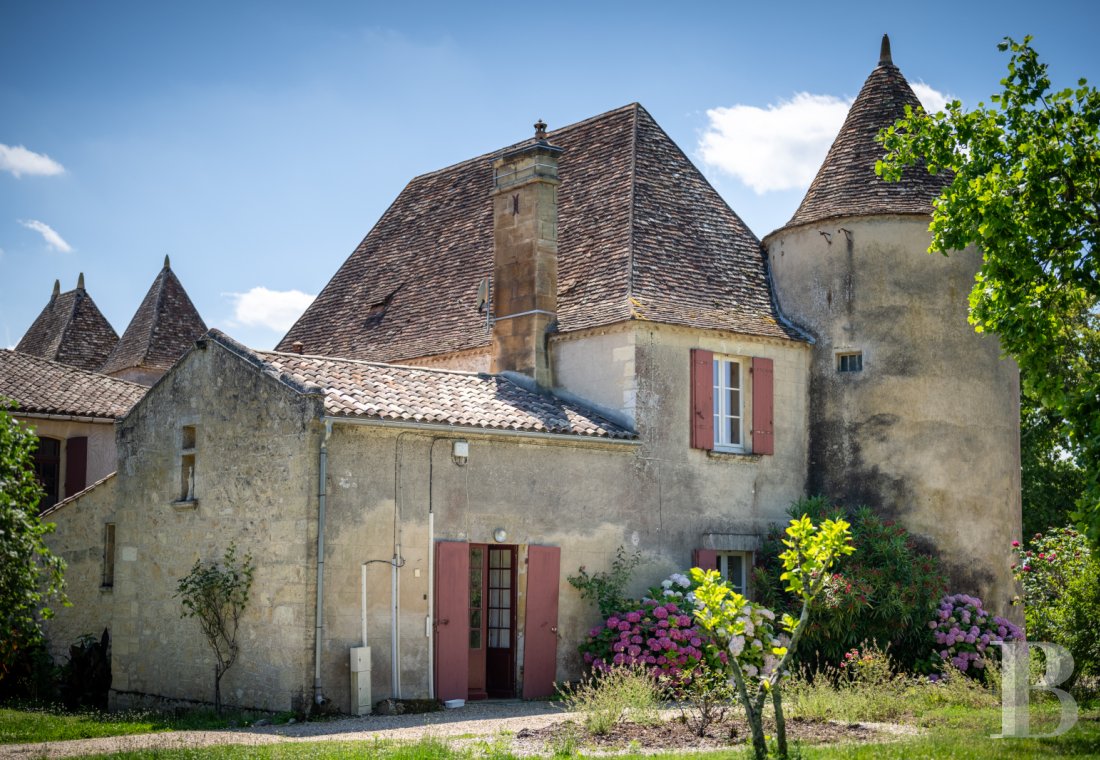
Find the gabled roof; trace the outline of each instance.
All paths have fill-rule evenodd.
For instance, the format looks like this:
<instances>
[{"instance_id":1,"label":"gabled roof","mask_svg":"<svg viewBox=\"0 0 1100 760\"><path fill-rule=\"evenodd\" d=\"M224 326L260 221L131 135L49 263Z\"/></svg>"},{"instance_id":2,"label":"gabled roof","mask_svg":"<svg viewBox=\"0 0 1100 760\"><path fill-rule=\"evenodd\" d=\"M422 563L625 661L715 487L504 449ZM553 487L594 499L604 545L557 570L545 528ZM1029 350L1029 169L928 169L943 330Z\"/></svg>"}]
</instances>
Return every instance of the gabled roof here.
<instances>
[{"instance_id":1,"label":"gabled roof","mask_svg":"<svg viewBox=\"0 0 1100 760\"><path fill-rule=\"evenodd\" d=\"M207 328L176 275L171 269L169 259L166 255L164 264L124 333L99 371L108 374L137 367L167 370L190 348L191 344L205 333Z\"/></svg>"},{"instance_id":2,"label":"gabled roof","mask_svg":"<svg viewBox=\"0 0 1100 760\"><path fill-rule=\"evenodd\" d=\"M52 414L90 418L117 419L125 415L144 395L148 389L141 385L11 350L1 350L0 355L0 397L12 399L19 405L16 413L39 414Z\"/></svg>"},{"instance_id":3,"label":"gabled roof","mask_svg":"<svg viewBox=\"0 0 1100 760\"><path fill-rule=\"evenodd\" d=\"M322 394L325 414L335 417L376 420L380 422L434 424L459 428L553 434L597 439L628 440L638 437L633 431L576 402L531 389L517 376L406 367L348 359L250 350L214 328L206 336L298 392Z\"/></svg>"},{"instance_id":4,"label":"gabled roof","mask_svg":"<svg viewBox=\"0 0 1100 760\"><path fill-rule=\"evenodd\" d=\"M17 345L16 351L92 371L100 367L118 341L118 336L84 288L84 277L81 273L76 289L61 294L57 282L50 300Z\"/></svg>"},{"instance_id":5,"label":"gabled roof","mask_svg":"<svg viewBox=\"0 0 1100 760\"><path fill-rule=\"evenodd\" d=\"M636 319L729 330L784 339L802 339L781 323L773 307L760 243L640 104L633 104L549 133L546 139L565 150L559 158L558 222L558 329L567 332ZM489 346L484 316L475 309L478 285L493 269L492 162L498 151L413 179L276 348L287 351L299 340L307 353L382 361L396 361ZM529 141L502 149L513 150Z\"/></svg>"},{"instance_id":6,"label":"gabled roof","mask_svg":"<svg viewBox=\"0 0 1100 760\"><path fill-rule=\"evenodd\" d=\"M920 102L897 67L893 64L888 38L884 36L878 65L871 73L853 104L839 133L798 209L785 227L789 227L844 216L887 214L931 214L933 201L950 181L948 173L929 174L923 165L908 167L899 182L885 182L874 173L875 162L883 157L885 151L875 140L878 131L905 116L905 107L921 108Z\"/></svg>"}]
</instances>

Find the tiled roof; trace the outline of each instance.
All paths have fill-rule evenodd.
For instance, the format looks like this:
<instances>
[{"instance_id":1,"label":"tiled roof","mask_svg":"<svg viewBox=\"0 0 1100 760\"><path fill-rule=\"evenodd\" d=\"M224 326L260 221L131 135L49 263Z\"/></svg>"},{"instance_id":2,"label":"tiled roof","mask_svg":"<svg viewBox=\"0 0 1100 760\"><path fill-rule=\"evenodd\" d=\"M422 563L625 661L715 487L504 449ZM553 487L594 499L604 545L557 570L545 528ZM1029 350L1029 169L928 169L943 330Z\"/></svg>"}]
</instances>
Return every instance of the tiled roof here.
<instances>
[{"instance_id":1,"label":"tiled roof","mask_svg":"<svg viewBox=\"0 0 1100 760\"><path fill-rule=\"evenodd\" d=\"M176 275L171 269L167 255L165 263L121 338L99 371L109 374L130 368L140 367L167 370L190 348L191 344L205 333L207 328Z\"/></svg>"},{"instance_id":2,"label":"tiled roof","mask_svg":"<svg viewBox=\"0 0 1100 760\"><path fill-rule=\"evenodd\" d=\"M866 80L826 158L798 209L786 226L790 227L842 216L885 214L931 214L933 201L951 180L945 171L933 176L922 165L907 168L899 182L884 182L874 172L875 162L883 157L884 149L874 140L878 131L905 116L905 106L920 107L920 103L898 68L892 63L888 40L884 39L880 63Z\"/></svg>"},{"instance_id":3,"label":"tiled roof","mask_svg":"<svg viewBox=\"0 0 1100 760\"><path fill-rule=\"evenodd\" d=\"M117 334L84 289L82 276L77 289L60 294L56 285L51 299L16 346L16 351L92 371L98 370L119 340Z\"/></svg>"},{"instance_id":4,"label":"tiled roof","mask_svg":"<svg viewBox=\"0 0 1100 760\"><path fill-rule=\"evenodd\" d=\"M558 326L563 333L637 318L730 330L764 336L799 339L799 335L782 325L772 306L759 241L641 106L633 104L549 133L546 139L564 149L559 161ZM277 347L286 352L299 340L307 353L383 361L396 361L489 346L484 317L475 307L478 285L493 267L492 159L500 153L484 155L412 180Z\"/></svg>"},{"instance_id":5,"label":"tiled roof","mask_svg":"<svg viewBox=\"0 0 1100 760\"><path fill-rule=\"evenodd\" d=\"M0 397L10 398L18 403L18 412L66 415L110 419L121 418L142 398L148 389L141 385L11 350L1 350L0 355Z\"/></svg>"},{"instance_id":6,"label":"tiled roof","mask_svg":"<svg viewBox=\"0 0 1100 760\"><path fill-rule=\"evenodd\" d=\"M325 413L332 416L393 422L423 423L492 430L569 435L587 438L627 440L637 438L634 432L577 403L529 389L516 378L507 376L400 366L337 358L250 350L216 330L210 330L207 336L300 392L315 391L323 395Z\"/></svg>"}]
</instances>

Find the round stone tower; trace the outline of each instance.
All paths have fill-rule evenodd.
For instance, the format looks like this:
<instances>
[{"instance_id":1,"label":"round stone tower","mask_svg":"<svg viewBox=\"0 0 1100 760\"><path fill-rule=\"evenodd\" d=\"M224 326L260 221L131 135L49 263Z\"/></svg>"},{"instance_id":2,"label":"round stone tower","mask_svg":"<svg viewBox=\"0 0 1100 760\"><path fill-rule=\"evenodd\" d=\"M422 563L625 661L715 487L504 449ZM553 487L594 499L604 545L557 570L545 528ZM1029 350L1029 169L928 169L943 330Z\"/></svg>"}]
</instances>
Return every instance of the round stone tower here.
<instances>
[{"instance_id":1,"label":"round stone tower","mask_svg":"<svg viewBox=\"0 0 1100 760\"><path fill-rule=\"evenodd\" d=\"M980 594L989 608L1004 613L1014 592L1009 544L1020 535L1019 378L1015 362L1001 358L997 337L977 334L967 321L968 296L981 258L973 249L942 256L928 254L931 204L949 180L914 166L899 183L885 183L874 174L874 164L884 154L874 135L920 103L891 58L888 38L884 37L879 63L867 79L813 183L791 221L763 239L782 312L816 338L811 373L809 494L823 494L844 505L872 507L930 542L951 572L953 591Z\"/></svg>"}]
</instances>

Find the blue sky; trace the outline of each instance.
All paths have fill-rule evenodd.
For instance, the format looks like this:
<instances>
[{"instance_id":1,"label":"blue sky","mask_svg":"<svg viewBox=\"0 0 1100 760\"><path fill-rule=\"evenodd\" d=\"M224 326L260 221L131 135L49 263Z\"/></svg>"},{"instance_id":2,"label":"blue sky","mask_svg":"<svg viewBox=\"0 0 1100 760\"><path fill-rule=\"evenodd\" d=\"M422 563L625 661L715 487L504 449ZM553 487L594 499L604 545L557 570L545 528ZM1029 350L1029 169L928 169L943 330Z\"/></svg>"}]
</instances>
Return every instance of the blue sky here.
<instances>
[{"instance_id":1,"label":"blue sky","mask_svg":"<svg viewBox=\"0 0 1100 760\"><path fill-rule=\"evenodd\" d=\"M1031 34L1058 87L1083 76L1100 85L1099 10L1087 2L912 3L568 2L549 3L293 2L0 2L0 346L14 346L48 299L55 277L69 291L84 271L89 292L120 335L167 255L206 322L257 348L270 348L366 234L410 178L526 138L537 118L559 127L637 100L646 107L760 237L790 217L854 95L877 62L880 36L890 33L895 63L931 102L945 94L975 105L996 90L1008 59L995 46L1003 36Z\"/></svg>"}]
</instances>

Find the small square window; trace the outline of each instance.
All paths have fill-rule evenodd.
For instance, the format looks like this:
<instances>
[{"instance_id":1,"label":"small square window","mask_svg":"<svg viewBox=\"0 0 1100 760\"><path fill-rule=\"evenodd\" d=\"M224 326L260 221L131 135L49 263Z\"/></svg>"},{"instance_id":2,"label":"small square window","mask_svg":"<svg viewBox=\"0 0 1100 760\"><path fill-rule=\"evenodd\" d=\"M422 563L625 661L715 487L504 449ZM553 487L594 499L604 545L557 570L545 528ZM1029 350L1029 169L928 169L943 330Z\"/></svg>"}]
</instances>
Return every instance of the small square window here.
<instances>
[{"instance_id":1,"label":"small square window","mask_svg":"<svg viewBox=\"0 0 1100 760\"><path fill-rule=\"evenodd\" d=\"M849 352L837 354L837 371L842 373L849 372L861 372L863 368L862 352Z\"/></svg>"}]
</instances>

